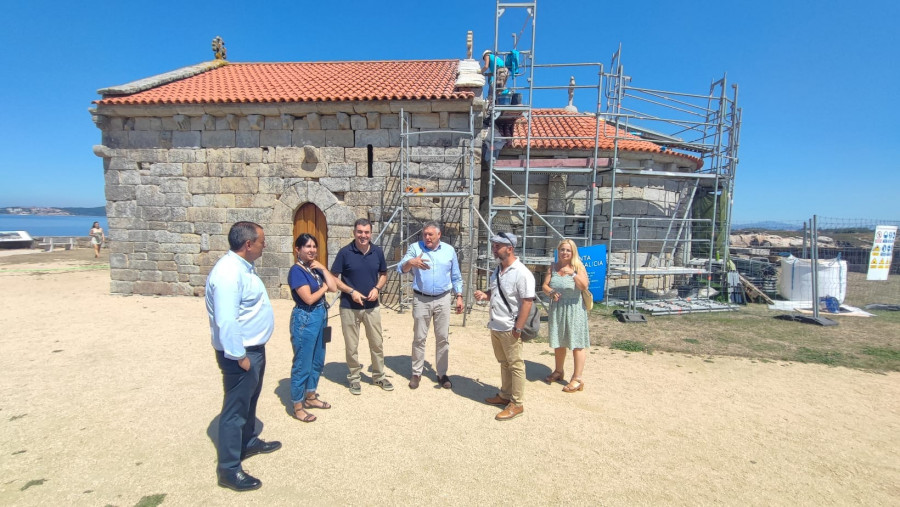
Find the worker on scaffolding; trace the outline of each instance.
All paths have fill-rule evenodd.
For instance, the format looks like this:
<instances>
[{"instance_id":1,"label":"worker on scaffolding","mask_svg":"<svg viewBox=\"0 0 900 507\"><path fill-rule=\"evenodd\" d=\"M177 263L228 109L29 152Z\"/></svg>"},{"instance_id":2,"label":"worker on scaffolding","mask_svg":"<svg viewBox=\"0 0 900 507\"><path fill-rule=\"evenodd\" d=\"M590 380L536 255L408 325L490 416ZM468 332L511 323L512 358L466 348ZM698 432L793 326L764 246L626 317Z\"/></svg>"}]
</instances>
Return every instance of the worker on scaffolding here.
<instances>
[{"instance_id":1,"label":"worker on scaffolding","mask_svg":"<svg viewBox=\"0 0 900 507\"><path fill-rule=\"evenodd\" d=\"M506 66L504 60L501 56L496 55L489 49L484 51L482 57L484 64L481 71L487 77L488 89L488 96L491 97L491 87L494 82L493 77L496 76L497 95L501 95L509 92L505 89L509 74L509 70Z\"/></svg>"}]
</instances>

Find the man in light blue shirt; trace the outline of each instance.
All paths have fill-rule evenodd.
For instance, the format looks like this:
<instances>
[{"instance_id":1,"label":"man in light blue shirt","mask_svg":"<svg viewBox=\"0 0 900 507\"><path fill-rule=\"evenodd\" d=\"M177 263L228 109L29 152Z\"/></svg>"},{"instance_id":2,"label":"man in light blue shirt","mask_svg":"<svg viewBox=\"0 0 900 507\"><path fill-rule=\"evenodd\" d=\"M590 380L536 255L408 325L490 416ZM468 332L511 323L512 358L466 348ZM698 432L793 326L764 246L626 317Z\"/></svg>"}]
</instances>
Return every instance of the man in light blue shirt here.
<instances>
[{"instance_id":1,"label":"man in light blue shirt","mask_svg":"<svg viewBox=\"0 0 900 507\"><path fill-rule=\"evenodd\" d=\"M397 267L400 273L413 273L413 302L414 336L412 348L412 374L409 385L412 390L418 388L424 366L426 339L431 322L433 321L436 341L436 363L437 383L448 390L452 384L447 374L449 349L449 322L451 301L455 302L456 313L463 313L462 277L456 252L453 247L440 241L441 234L440 225L435 222L427 222L423 228L422 240L411 245Z\"/></svg>"},{"instance_id":2,"label":"man in light blue shirt","mask_svg":"<svg viewBox=\"0 0 900 507\"><path fill-rule=\"evenodd\" d=\"M261 488L261 482L243 471L241 461L253 455L274 452L282 446L278 441L266 442L258 438L256 431L256 407L261 390L265 367L265 345L274 331L273 310L264 284L255 271L253 262L260 257L265 246L265 233L259 225L251 222L238 222L231 227L228 237L231 250L219 259L208 275L205 291L206 304L216 359L223 376L224 399L219 421L217 447L218 463L217 472L219 485L239 492Z\"/></svg>"}]
</instances>

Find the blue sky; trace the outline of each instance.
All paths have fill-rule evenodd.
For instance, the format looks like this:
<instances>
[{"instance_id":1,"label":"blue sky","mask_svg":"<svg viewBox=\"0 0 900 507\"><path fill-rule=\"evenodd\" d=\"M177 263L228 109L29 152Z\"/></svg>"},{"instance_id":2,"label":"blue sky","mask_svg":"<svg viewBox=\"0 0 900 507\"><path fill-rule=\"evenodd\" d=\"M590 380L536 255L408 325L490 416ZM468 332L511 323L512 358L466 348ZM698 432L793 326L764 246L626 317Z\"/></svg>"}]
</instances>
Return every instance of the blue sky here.
<instances>
[{"instance_id":1,"label":"blue sky","mask_svg":"<svg viewBox=\"0 0 900 507\"><path fill-rule=\"evenodd\" d=\"M900 3L886 0L857 3L830 0L629 2L538 0L535 54L539 63L608 62L622 42L625 68L635 86L702 94L726 72L729 82L739 84L743 123L734 210L735 223L759 220L802 220L815 214L843 218L898 219L897 193L900 181L900 106L895 95L900 83L898 60ZM102 163L90 150L101 138L87 111L98 90L211 59L210 40L218 34L225 40L229 60L236 62L464 58L466 30L474 30L476 54L494 44L494 0L414 1L271 1L262 3L234 1L58 2L7 2L0 23L0 62L4 71L0 91L6 110L0 119L0 205L104 206ZM516 28L500 27L500 48L511 46L510 33L521 28L512 15L500 19ZM594 110L595 98L579 91L575 99L580 110ZM565 105L565 95L555 103L535 103L538 107Z\"/></svg>"}]
</instances>

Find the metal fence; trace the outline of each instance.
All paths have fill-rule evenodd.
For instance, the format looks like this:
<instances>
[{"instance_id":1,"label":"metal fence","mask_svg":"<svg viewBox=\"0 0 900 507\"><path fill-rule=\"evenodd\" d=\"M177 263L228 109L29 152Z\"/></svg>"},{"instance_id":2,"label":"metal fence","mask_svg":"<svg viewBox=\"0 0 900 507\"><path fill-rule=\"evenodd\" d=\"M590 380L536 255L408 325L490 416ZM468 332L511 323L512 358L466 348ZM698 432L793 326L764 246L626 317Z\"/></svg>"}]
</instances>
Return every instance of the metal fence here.
<instances>
[{"instance_id":1,"label":"metal fence","mask_svg":"<svg viewBox=\"0 0 900 507\"><path fill-rule=\"evenodd\" d=\"M900 255L895 245L890 255L891 263L887 280L867 280L871 260L876 226L900 226L900 220L852 219L816 217L819 287L819 297L841 295L842 303L858 307L874 304L900 305ZM803 221L768 220L741 224L733 223L730 239L732 260L743 277L771 298L812 299L811 294L804 298L802 292L786 294L797 288L808 274L810 264L808 260L813 256L810 223ZM796 264L795 259L807 261Z\"/></svg>"}]
</instances>

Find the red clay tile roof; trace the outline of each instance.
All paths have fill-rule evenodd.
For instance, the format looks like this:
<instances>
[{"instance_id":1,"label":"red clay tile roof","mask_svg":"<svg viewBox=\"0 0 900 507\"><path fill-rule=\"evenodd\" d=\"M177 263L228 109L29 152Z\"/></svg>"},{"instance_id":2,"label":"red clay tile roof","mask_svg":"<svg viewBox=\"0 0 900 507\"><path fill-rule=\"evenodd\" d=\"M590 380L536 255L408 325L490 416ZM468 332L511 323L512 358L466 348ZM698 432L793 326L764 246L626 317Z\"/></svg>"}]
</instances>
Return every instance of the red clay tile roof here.
<instances>
[{"instance_id":1,"label":"red clay tile roof","mask_svg":"<svg viewBox=\"0 0 900 507\"><path fill-rule=\"evenodd\" d=\"M615 127L589 114L569 112L562 109L532 109L531 149L582 150L593 150L595 137L598 139L598 150L610 150L614 148ZM663 153L661 146L619 129L619 150ZM525 149L527 124L526 118L520 118L515 122L512 147ZM702 164L701 160L693 156L669 150L669 154L681 156ZM597 126L598 120L600 125L598 135Z\"/></svg>"},{"instance_id":2,"label":"red clay tile roof","mask_svg":"<svg viewBox=\"0 0 900 507\"><path fill-rule=\"evenodd\" d=\"M417 60L413 61L302 62L272 63L232 63L140 92L122 96L104 96L97 104L192 104L215 103L255 103L364 100L468 99L475 97L471 91L455 90L458 60Z\"/></svg>"}]
</instances>

